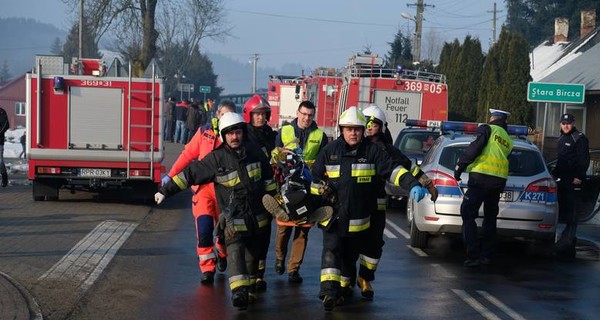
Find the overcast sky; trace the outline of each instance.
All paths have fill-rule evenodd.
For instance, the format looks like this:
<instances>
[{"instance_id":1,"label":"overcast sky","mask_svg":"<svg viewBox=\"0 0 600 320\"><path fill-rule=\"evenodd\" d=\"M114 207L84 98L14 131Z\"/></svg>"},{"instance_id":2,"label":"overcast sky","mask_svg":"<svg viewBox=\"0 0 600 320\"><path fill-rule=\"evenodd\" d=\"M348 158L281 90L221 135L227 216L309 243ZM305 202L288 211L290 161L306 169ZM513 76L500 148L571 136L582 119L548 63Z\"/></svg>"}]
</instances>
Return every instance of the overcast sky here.
<instances>
[{"instance_id":1,"label":"overcast sky","mask_svg":"<svg viewBox=\"0 0 600 320\"><path fill-rule=\"evenodd\" d=\"M205 51L223 54L240 61L246 61L255 53L259 54L259 65L279 67L286 63L298 63L313 68L321 66L330 67L342 67L353 52L361 52L367 47L382 56L389 50L389 44L400 27L403 33L414 32L414 22L401 17L401 13L405 12L414 17L416 13L416 6L406 6L417 1L379 0L314 0L292 1L270 0L225 0L228 20L233 27L232 36L224 44L207 41L201 45ZM492 36L494 0L425 0L426 8L424 13L422 57L427 57L427 43L433 33L440 43L458 38L462 42L467 34L480 38L484 52L489 47ZM74 16L60 0L3 0L0 17L28 17L54 25L67 31ZM504 0L497 0L497 7L497 36L506 16Z\"/></svg>"}]
</instances>

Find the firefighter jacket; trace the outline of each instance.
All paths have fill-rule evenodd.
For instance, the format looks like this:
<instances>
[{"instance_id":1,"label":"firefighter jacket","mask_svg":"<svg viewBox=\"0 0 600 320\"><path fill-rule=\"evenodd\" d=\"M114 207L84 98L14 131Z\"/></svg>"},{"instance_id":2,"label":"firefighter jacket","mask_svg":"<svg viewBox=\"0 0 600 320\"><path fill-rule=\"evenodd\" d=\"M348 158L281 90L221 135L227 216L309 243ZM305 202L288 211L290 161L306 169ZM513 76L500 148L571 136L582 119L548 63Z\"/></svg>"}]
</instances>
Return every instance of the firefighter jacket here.
<instances>
[{"instance_id":1,"label":"firefighter jacket","mask_svg":"<svg viewBox=\"0 0 600 320\"><path fill-rule=\"evenodd\" d=\"M248 136L249 140L259 147L264 153L268 157L270 157L272 151L275 147L275 139L277 134L270 126L266 125L259 127L255 127L250 124L247 124L247 128Z\"/></svg>"},{"instance_id":2,"label":"firefighter jacket","mask_svg":"<svg viewBox=\"0 0 600 320\"><path fill-rule=\"evenodd\" d=\"M191 185L199 185L214 182L217 201L222 214L227 214L233 220L235 231L244 236L261 233L266 230L270 222L270 215L262 205L262 198L265 193L275 194L275 186L272 179L273 173L267 157L259 151L260 149L248 141L244 141L241 147L236 151L223 144L201 160L191 162L186 168L160 189L165 196L169 196L187 188Z\"/></svg>"},{"instance_id":3,"label":"firefighter jacket","mask_svg":"<svg viewBox=\"0 0 600 320\"><path fill-rule=\"evenodd\" d=\"M590 160L589 151L589 143L587 137L574 127L571 131L567 133L562 132L558 140L558 157L556 166L552 173L556 177L562 180L570 182L575 178L585 181L586 175Z\"/></svg>"},{"instance_id":4,"label":"firefighter jacket","mask_svg":"<svg viewBox=\"0 0 600 320\"><path fill-rule=\"evenodd\" d=\"M216 132L216 128L213 128L212 124L207 124L199 129L192 138L189 143L186 144L181 154L173 164L168 174L169 177L173 177L180 173L188 164L194 160L201 160L208 154L215 149L222 143L220 138ZM199 186L191 186L195 194Z\"/></svg>"},{"instance_id":5,"label":"firefighter jacket","mask_svg":"<svg viewBox=\"0 0 600 320\"><path fill-rule=\"evenodd\" d=\"M337 200L334 205L334 214L330 220L320 223L320 227L330 230L337 224L337 231L340 236L349 236L359 233L368 229L370 225L370 215L377 211L377 193L382 182L376 178L392 179L396 185L400 185L409 190L418 184L407 169L401 166L399 162L392 160L387 153L367 139L363 139L356 147L350 148L341 135L339 138L326 146L319 154L312 168L313 181L311 185L311 194L320 195L322 180L331 188L337 191Z\"/></svg>"},{"instance_id":6,"label":"firefighter jacket","mask_svg":"<svg viewBox=\"0 0 600 320\"><path fill-rule=\"evenodd\" d=\"M275 143L275 147L283 147L292 150L298 148L302 149L303 153L303 159L310 167L314 162L319 151L328 144L328 139L325 133L317 127L316 123L313 121L309 127L305 129L302 129L298 127L297 119L294 119L291 123L283 126L277 136ZM273 153L277 153L277 149L273 149ZM272 154L274 158L278 158L276 156Z\"/></svg>"},{"instance_id":7,"label":"firefighter jacket","mask_svg":"<svg viewBox=\"0 0 600 320\"><path fill-rule=\"evenodd\" d=\"M472 142L460 157L455 168L455 176L465 171L470 172L468 184L469 187L496 188L503 188L506 183L506 179L508 174L509 164L508 158L513 146L512 140L508 135L506 131L507 127L505 119L498 119L486 124L479 126L476 139Z\"/></svg>"}]
</instances>

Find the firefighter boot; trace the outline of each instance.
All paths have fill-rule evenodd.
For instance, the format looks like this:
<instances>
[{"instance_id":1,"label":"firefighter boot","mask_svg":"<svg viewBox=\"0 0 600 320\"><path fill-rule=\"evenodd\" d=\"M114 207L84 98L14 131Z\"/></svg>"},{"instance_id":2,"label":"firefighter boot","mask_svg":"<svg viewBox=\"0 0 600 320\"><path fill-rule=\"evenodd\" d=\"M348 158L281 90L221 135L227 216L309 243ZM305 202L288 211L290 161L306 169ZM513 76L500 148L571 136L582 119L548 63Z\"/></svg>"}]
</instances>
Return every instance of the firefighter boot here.
<instances>
[{"instance_id":1,"label":"firefighter boot","mask_svg":"<svg viewBox=\"0 0 600 320\"><path fill-rule=\"evenodd\" d=\"M336 298L333 296L329 295L325 295L322 299L323 306L325 311L332 311L334 308L336 304Z\"/></svg>"},{"instance_id":2,"label":"firefighter boot","mask_svg":"<svg viewBox=\"0 0 600 320\"><path fill-rule=\"evenodd\" d=\"M265 194L262 199L262 203L266 210L270 213L276 218L281 221L286 222L290 220L289 216L282 206L281 202L276 198L268 194Z\"/></svg>"},{"instance_id":3,"label":"firefighter boot","mask_svg":"<svg viewBox=\"0 0 600 320\"><path fill-rule=\"evenodd\" d=\"M248 290L247 287L242 286L237 288L232 291L232 300L233 306L237 308L239 310L246 310L248 306L249 300Z\"/></svg>"},{"instance_id":4,"label":"firefighter boot","mask_svg":"<svg viewBox=\"0 0 600 320\"><path fill-rule=\"evenodd\" d=\"M431 195L431 199L434 203L436 201L438 196L438 192L434 185L433 184L432 180L424 174L423 174L418 178L418 182L423 186L426 187Z\"/></svg>"},{"instance_id":5,"label":"firefighter boot","mask_svg":"<svg viewBox=\"0 0 600 320\"><path fill-rule=\"evenodd\" d=\"M264 279L260 278L257 278L254 286L257 292L263 292L267 290L267 283Z\"/></svg>"},{"instance_id":6,"label":"firefighter boot","mask_svg":"<svg viewBox=\"0 0 600 320\"><path fill-rule=\"evenodd\" d=\"M333 208L330 206L324 206L316 209L308 215L307 220L308 223L312 223L312 224L327 220L328 220L332 217L333 213Z\"/></svg>"},{"instance_id":7,"label":"firefighter boot","mask_svg":"<svg viewBox=\"0 0 600 320\"><path fill-rule=\"evenodd\" d=\"M357 284L359 287L361 291L362 296L366 299L368 300L372 300L374 295L374 291L370 283L370 282L359 276L357 280Z\"/></svg>"}]
</instances>

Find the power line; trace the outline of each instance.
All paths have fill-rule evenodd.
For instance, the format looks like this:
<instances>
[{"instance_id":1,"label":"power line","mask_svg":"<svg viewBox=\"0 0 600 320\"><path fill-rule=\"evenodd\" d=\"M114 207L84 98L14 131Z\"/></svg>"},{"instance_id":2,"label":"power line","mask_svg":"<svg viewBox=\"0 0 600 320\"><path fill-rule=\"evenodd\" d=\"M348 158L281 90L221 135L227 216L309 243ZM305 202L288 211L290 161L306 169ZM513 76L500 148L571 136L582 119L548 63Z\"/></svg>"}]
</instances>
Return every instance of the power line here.
<instances>
[{"instance_id":1,"label":"power line","mask_svg":"<svg viewBox=\"0 0 600 320\"><path fill-rule=\"evenodd\" d=\"M357 25L379 26L383 27L395 27L396 25L376 23L361 22L341 20L323 19L307 17L295 16L284 15L278 14L274 14L258 12L241 10L230 9L230 11L234 12L251 14L263 16L267 16L281 18L302 20L324 22L331 23L335 23Z\"/></svg>"}]
</instances>

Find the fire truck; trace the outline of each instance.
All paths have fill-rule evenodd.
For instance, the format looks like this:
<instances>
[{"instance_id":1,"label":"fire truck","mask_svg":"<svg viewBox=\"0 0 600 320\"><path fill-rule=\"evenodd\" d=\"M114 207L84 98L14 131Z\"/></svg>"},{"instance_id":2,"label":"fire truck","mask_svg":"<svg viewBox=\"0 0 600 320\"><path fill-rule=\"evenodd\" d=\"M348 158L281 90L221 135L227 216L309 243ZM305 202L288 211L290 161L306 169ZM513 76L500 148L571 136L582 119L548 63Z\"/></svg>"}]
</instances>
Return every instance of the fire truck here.
<instances>
[{"instance_id":1,"label":"fire truck","mask_svg":"<svg viewBox=\"0 0 600 320\"><path fill-rule=\"evenodd\" d=\"M401 68L391 69L384 67L383 59L375 54L354 54L348 61L347 65L344 69L342 77L343 81L339 95L339 104L337 109L340 114L350 106L356 106L362 110L372 104L378 105L386 114L387 120L391 134L394 139L404 127L407 119L447 120L448 114L448 93L445 75L428 72L412 70L406 70Z\"/></svg>"},{"instance_id":2,"label":"fire truck","mask_svg":"<svg viewBox=\"0 0 600 320\"><path fill-rule=\"evenodd\" d=\"M343 81L342 73L334 68L327 68L321 67L315 69L312 75L305 77L303 83L306 88L306 94L305 99L312 101L316 107L316 111L315 120L321 130L325 132L329 138L333 138L337 137L338 131L337 124L339 113L338 107L339 103L340 91Z\"/></svg>"},{"instance_id":3,"label":"fire truck","mask_svg":"<svg viewBox=\"0 0 600 320\"><path fill-rule=\"evenodd\" d=\"M268 86L267 99L272 109L270 123L275 128L279 128L286 122L291 122L296 116L296 112L299 104L303 101L304 93L303 76L294 76L270 75Z\"/></svg>"},{"instance_id":4,"label":"fire truck","mask_svg":"<svg viewBox=\"0 0 600 320\"><path fill-rule=\"evenodd\" d=\"M73 64L65 64L62 57L52 56L37 56L35 69L26 75L27 152L29 165L28 178L33 182L33 197L34 201L47 200L58 200L60 188L98 192L110 188L130 189L133 198L150 199L160 184L163 158L162 132L163 84L157 75L157 68L152 65L143 77L132 77L131 64L128 69L116 59L108 70L100 59L84 59L74 60Z\"/></svg>"}]
</instances>

